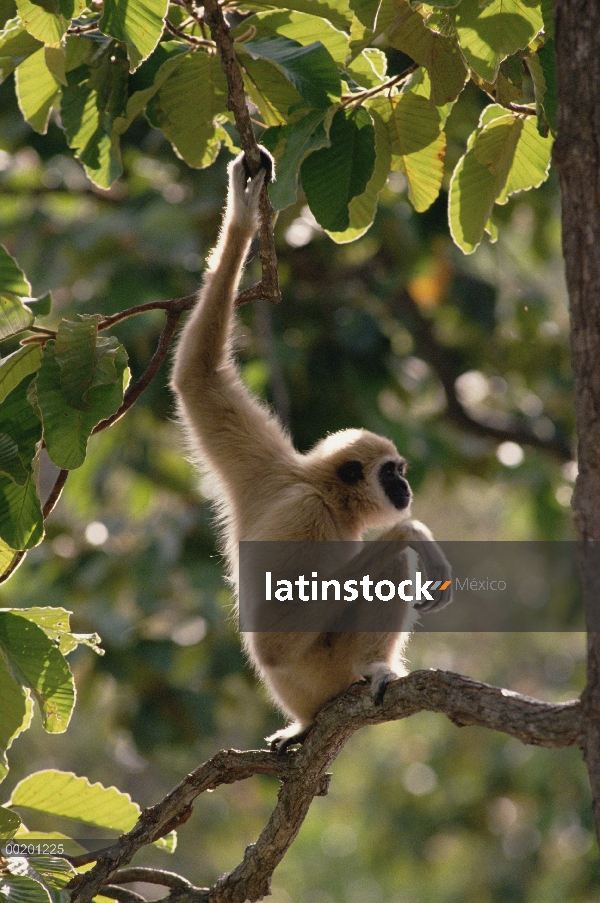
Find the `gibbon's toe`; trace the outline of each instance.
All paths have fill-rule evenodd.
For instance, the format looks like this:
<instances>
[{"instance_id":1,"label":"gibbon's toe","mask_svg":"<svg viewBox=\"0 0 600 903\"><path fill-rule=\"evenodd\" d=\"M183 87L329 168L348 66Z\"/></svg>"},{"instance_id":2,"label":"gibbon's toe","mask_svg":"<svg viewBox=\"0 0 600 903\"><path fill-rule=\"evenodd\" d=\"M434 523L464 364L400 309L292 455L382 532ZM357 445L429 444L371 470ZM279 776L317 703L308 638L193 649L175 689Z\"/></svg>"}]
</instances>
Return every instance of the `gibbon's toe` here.
<instances>
[{"instance_id":1,"label":"gibbon's toe","mask_svg":"<svg viewBox=\"0 0 600 903\"><path fill-rule=\"evenodd\" d=\"M392 672L388 672L377 675L374 675L371 680L371 696L375 705L382 705L386 690L389 684L398 678L398 675Z\"/></svg>"},{"instance_id":2,"label":"gibbon's toe","mask_svg":"<svg viewBox=\"0 0 600 903\"><path fill-rule=\"evenodd\" d=\"M266 739L270 744L271 751L276 753L281 756L286 754L291 746L302 745L312 729L312 725L291 733L290 728L283 729L268 737Z\"/></svg>"}]
</instances>

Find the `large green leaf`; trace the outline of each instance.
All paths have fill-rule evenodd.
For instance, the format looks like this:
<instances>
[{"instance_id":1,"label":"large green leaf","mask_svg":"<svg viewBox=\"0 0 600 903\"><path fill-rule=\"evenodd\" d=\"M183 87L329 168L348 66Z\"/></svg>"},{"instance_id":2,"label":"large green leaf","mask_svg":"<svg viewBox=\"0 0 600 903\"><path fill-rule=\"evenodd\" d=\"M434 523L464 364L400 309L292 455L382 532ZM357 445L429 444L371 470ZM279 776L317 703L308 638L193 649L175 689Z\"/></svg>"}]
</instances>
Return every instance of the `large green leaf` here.
<instances>
[{"instance_id":1,"label":"large green leaf","mask_svg":"<svg viewBox=\"0 0 600 903\"><path fill-rule=\"evenodd\" d=\"M21 732L29 727L33 711L31 696L26 688L17 683L10 672L6 661L0 655L0 710L2 714L0 721L0 781L4 779L8 771L8 764L6 753L13 741ZM0 808L0 840L6 838L7 833L16 830L19 826L19 820L15 823L5 814L8 810Z\"/></svg>"},{"instance_id":2,"label":"large green leaf","mask_svg":"<svg viewBox=\"0 0 600 903\"><path fill-rule=\"evenodd\" d=\"M508 56L526 47L530 42L544 27L540 5L529 0L491 0L482 6L479 0L462 0L458 7L451 12L462 52L468 64L482 78L489 82L495 81L500 63Z\"/></svg>"},{"instance_id":3,"label":"large green leaf","mask_svg":"<svg viewBox=\"0 0 600 903\"><path fill-rule=\"evenodd\" d=\"M100 187L108 188L122 172L118 136L113 136L113 122L124 114L127 100L128 65L122 45L108 47L94 62L93 68L80 67L69 73L69 84L62 91L61 118L70 146L81 161L89 178Z\"/></svg>"},{"instance_id":4,"label":"large green leaf","mask_svg":"<svg viewBox=\"0 0 600 903\"><path fill-rule=\"evenodd\" d=\"M42 361L42 350L39 345L27 345L0 360L0 404L19 384L23 379L31 373L35 373Z\"/></svg>"},{"instance_id":5,"label":"large green leaf","mask_svg":"<svg viewBox=\"0 0 600 903\"><path fill-rule=\"evenodd\" d=\"M19 16L8 21L0 32L0 83L8 77L20 63L42 46L40 42L31 35L25 28Z\"/></svg>"},{"instance_id":6,"label":"large green leaf","mask_svg":"<svg viewBox=\"0 0 600 903\"><path fill-rule=\"evenodd\" d=\"M312 152L330 144L325 127L327 112L320 110L310 112L301 119L287 126L272 128L264 132L261 140L265 147L274 152L278 145L283 142L283 151L277 158L277 180L269 186L269 195L276 210L284 209L296 200L300 168L305 158Z\"/></svg>"},{"instance_id":7,"label":"large green leaf","mask_svg":"<svg viewBox=\"0 0 600 903\"><path fill-rule=\"evenodd\" d=\"M244 46L247 52L255 59L269 60L277 66L296 89L309 107L316 108L326 108L341 96L341 82L339 72L335 62L323 45L318 42L305 46L288 38L273 36L247 42Z\"/></svg>"},{"instance_id":8,"label":"large green leaf","mask_svg":"<svg viewBox=\"0 0 600 903\"><path fill-rule=\"evenodd\" d=\"M98 783L91 784L87 778L55 770L46 770L32 774L20 782L13 791L9 806L22 807L57 817L64 817L119 834L129 831L137 821L141 811L138 805L132 801L129 795L121 792L114 787L105 787ZM174 833L156 842L160 846L170 850L174 849Z\"/></svg>"},{"instance_id":9,"label":"large green leaf","mask_svg":"<svg viewBox=\"0 0 600 903\"><path fill-rule=\"evenodd\" d=\"M98 332L98 316L87 316L75 321L64 319L60 322L54 347L54 356L60 367L60 385L65 398L70 406L79 409L85 410L87 406L87 396L93 380L96 343Z\"/></svg>"},{"instance_id":10,"label":"large green leaf","mask_svg":"<svg viewBox=\"0 0 600 903\"><path fill-rule=\"evenodd\" d=\"M28 877L5 874L0 877L0 893L4 903L51 903L50 893L40 883Z\"/></svg>"},{"instance_id":11,"label":"large green leaf","mask_svg":"<svg viewBox=\"0 0 600 903\"><path fill-rule=\"evenodd\" d=\"M122 401L126 375L127 356L124 348L119 345L115 359L115 380L111 383L98 383L98 369L101 373L105 364L102 360L94 362L92 385L88 390L84 408L77 408L70 404L62 384L62 371L55 354L55 342L47 342L42 363L32 387L31 399L43 424L43 436L49 456L57 466L67 469L74 469L82 465L85 458L89 437L94 427L117 411Z\"/></svg>"},{"instance_id":12,"label":"large green leaf","mask_svg":"<svg viewBox=\"0 0 600 903\"><path fill-rule=\"evenodd\" d=\"M218 56L199 51L170 64L173 70L153 98L150 104L153 119L173 145L178 155L193 167L204 168L213 162L226 135L218 120L223 120L227 112L227 84Z\"/></svg>"},{"instance_id":13,"label":"large green leaf","mask_svg":"<svg viewBox=\"0 0 600 903\"><path fill-rule=\"evenodd\" d=\"M23 617L15 611L0 610L0 649L15 679L24 686L30 689L41 709L44 728L49 732L64 732L68 725L75 702L75 690L73 678L65 659L56 645L38 625Z\"/></svg>"},{"instance_id":14,"label":"large green leaf","mask_svg":"<svg viewBox=\"0 0 600 903\"><path fill-rule=\"evenodd\" d=\"M137 115L141 113L172 72L182 61L189 51L188 47L180 42L161 42L151 56L136 72L129 80L129 96L122 114L115 118L112 131L113 141L118 140L119 136L127 130Z\"/></svg>"},{"instance_id":15,"label":"large green leaf","mask_svg":"<svg viewBox=\"0 0 600 903\"><path fill-rule=\"evenodd\" d=\"M343 65L348 54L349 46L348 35L337 29L325 19L299 11L287 9L285 10L260 13L244 21L234 32L235 37L242 36L251 25L256 31L251 40L260 39L279 35L293 40L304 46L319 42L324 46L336 63Z\"/></svg>"},{"instance_id":16,"label":"large green leaf","mask_svg":"<svg viewBox=\"0 0 600 903\"><path fill-rule=\"evenodd\" d=\"M31 376L20 381L0 406L0 434L11 439L17 449L18 458L22 467L19 472L22 480L19 486L10 476L0 474L0 538L12 549L27 549L37 544L43 536L43 521L40 503L33 478L32 469L37 444L41 437L41 425L26 397Z\"/></svg>"},{"instance_id":17,"label":"large green leaf","mask_svg":"<svg viewBox=\"0 0 600 903\"><path fill-rule=\"evenodd\" d=\"M294 86L279 67L267 60L252 57L245 49L245 45L236 43L235 47L238 59L242 70L246 92L261 114L266 126L275 126L288 123L290 111L301 111L306 112L307 106L303 99Z\"/></svg>"},{"instance_id":18,"label":"large green leaf","mask_svg":"<svg viewBox=\"0 0 600 903\"><path fill-rule=\"evenodd\" d=\"M369 103L387 125L392 157L391 166L392 170L404 173L407 179L409 199L418 213L426 210L437 198L442 184L445 148L445 135L441 129L440 112L422 95L408 92L395 95L376 97Z\"/></svg>"},{"instance_id":19,"label":"large green leaf","mask_svg":"<svg viewBox=\"0 0 600 903\"><path fill-rule=\"evenodd\" d=\"M0 339L4 339L17 334L27 329L34 322L34 317L32 313L23 303L21 298L8 292L0 292Z\"/></svg>"},{"instance_id":20,"label":"large green leaf","mask_svg":"<svg viewBox=\"0 0 600 903\"><path fill-rule=\"evenodd\" d=\"M7 869L11 874L29 878L39 883L47 889L57 891L63 890L70 881L76 874L75 870L68 861L57 856L40 854L24 857L16 856L7 858Z\"/></svg>"},{"instance_id":21,"label":"large green leaf","mask_svg":"<svg viewBox=\"0 0 600 903\"><path fill-rule=\"evenodd\" d=\"M332 232L343 232L351 225L348 207L351 200L364 192L373 173L375 162L375 131L370 115L363 107L353 111L339 110L333 118L329 134L331 146L318 150L306 157L301 168L302 183L310 209L321 226Z\"/></svg>"},{"instance_id":22,"label":"large green leaf","mask_svg":"<svg viewBox=\"0 0 600 903\"><path fill-rule=\"evenodd\" d=\"M6 840L14 836L15 833L21 825L21 821L18 815L10 810L0 805L0 840ZM1 675L0 677L0 695L1 693ZM0 731L2 731L2 726L0 723ZM0 765L0 776L1 774L1 763ZM0 670L2 666L0 662Z\"/></svg>"},{"instance_id":23,"label":"large green leaf","mask_svg":"<svg viewBox=\"0 0 600 903\"><path fill-rule=\"evenodd\" d=\"M472 253L480 242L486 229L495 203L505 203L511 194L538 186L548 177L552 139L540 136L533 118L510 113L498 105L490 105L483 111L478 127L469 139L466 152L458 163L451 180L449 198L449 216L451 233L456 244L466 253Z\"/></svg>"},{"instance_id":24,"label":"large green leaf","mask_svg":"<svg viewBox=\"0 0 600 903\"><path fill-rule=\"evenodd\" d=\"M403 52L427 69L431 80L433 101L437 107L454 100L462 92L467 76L467 71L460 53L457 41L454 36L444 36L429 29L420 13L414 10L406 0L383 0L377 17L377 31L383 32L389 45Z\"/></svg>"},{"instance_id":25,"label":"large green leaf","mask_svg":"<svg viewBox=\"0 0 600 903\"><path fill-rule=\"evenodd\" d=\"M36 0L16 0L17 10L27 31L38 40L46 44L58 44L65 33L72 18L81 14L85 8L86 4L85 0Z\"/></svg>"},{"instance_id":26,"label":"large green leaf","mask_svg":"<svg viewBox=\"0 0 600 903\"><path fill-rule=\"evenodd\" d=\"M387 68L387 58L383 52L374 48L367 48L355 57L346 67L347 72L357 84L364 88L368 89L379 86L385 79Z\"/></svg>"},{"instance_id":27,"label":"large green leaf","mask_svg":"<svg viewBox=\"0 0 600 903\"><path fill-rule=\"evenodd\" d=\"M547 39L544 45L538 51L535 57L539 62L543 76L545 91L544 89L543 97L539 103L548 124L555 134L557 130L557 93L555 48L553 39ZM536 101L538 101L537 92L536 94Z\"/></svg>"},{"instance_id":28,"label":"large green leaf","mask_svg":"<svg viewBox=\"0 0 600 903\"><path fill-rule=\"evenodd\" d=\"M389 136L387 126L375 111L370 110L375 130L376 161L373 173L363 193L353 198L348 205L349 215L349 228L342 232L328 232L336 243L347 243L355 240L364 234L371 226L375 217L379 195L387 181L391 165L391 153Z\"/></svg>"},{"instance_id":29,"label":"large green leaf","mask_svg":"<svg viewBox=\"0 0 600 903\"><path fill-rule=\"evenodd\" d=\"M352 20L352 14L348 0L297 0L292 4L287 0L268 0L260 2L238 3L240 9L255 12L261 9L283 9L288 10L292 5L295 10L328 20L338 28L347 28Z\"/></svg>"},{"instance_id":30,"label":"large green leaf","mask_svg":"<svg viewBox=\"0 0 600 903\"><path fill-rule=\"evenodd\" d=\"M25 275L12 256L8 253L4 247L0 245L0 293L7 292L14 295L21 296L29 296L31 292L31 286Z\"/></svg>"},{"instance_id":31,"label":"large green leaf","mask_svg":"<svg viewBox=\"0 0 600 903\"><path fill-rule=\"evenodd\" d=\"M135 70L144 59L148 58L160 40L168 7L168 0L104 0L102 17L99 24L101 31L128 45L131 72Z\"/></svg>"},{"instance_id":32,"label":"large green leaf","mask_svg":"<svg viewBox=\"0 0 600 903\"><path fill-rule=\"evenodd\" d=\"M16 90L19 106L24 117L34 130L41 134L46 134L51 110L56 104L60 96L61 86L60 82L47 66L45 48L41 48L28 57L17 67L15 75L16 83Z\"/></svg>"}]
</instances>

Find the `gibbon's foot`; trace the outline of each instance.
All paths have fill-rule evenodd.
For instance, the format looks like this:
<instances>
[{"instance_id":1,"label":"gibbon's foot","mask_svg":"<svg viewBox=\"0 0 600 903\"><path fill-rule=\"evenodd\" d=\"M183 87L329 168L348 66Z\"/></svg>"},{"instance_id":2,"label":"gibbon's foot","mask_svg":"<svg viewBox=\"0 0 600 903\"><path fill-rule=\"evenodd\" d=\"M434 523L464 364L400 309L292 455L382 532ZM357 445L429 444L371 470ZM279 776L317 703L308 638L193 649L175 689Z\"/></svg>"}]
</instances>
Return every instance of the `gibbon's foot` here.
<instances>
[{"instance_id":1,"label":"gibbon's foot","mask_svg":"<svg viewBox=\"0 0 600 903\"><path fill-rule=\"evenodd\" d=\"M386 690L389 684L400 677L395 672L388 670L373 673L371 677L371 696L375 705L382 705Z\"/></svg>"},{"instance_id":2,"label":"gibbon's foot","mask_svg":"<svg viewBox=\"0 0 600 903\"><path fill-rule=\"evenodd\" d=\"M300 730L296 730L297 725L292 725L288 728L285 728L266 738L270 745L270 749L278 755L286 755L289 748L295 745L302 745L308 736L312 728L312 724ZM295 728L292 733L290 728Z\"/></svg>"}]
</instances>

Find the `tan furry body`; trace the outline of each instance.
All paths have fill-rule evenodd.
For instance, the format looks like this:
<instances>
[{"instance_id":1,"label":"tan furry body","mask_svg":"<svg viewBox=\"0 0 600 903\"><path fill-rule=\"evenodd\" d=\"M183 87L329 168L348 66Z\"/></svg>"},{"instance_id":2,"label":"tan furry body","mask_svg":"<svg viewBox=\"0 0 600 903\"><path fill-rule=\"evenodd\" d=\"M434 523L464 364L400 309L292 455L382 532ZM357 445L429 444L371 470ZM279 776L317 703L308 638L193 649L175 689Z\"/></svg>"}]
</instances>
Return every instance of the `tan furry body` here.
<instances>
[{"instance_id":1,"label":"tan furry body","mask_svg":"<svg viewBox=\"0 0 600 903\"><path fill-rule=\"evenodd\" d=\"M327 437L306 455L298 453L276 417L245 388L233 357L232 338L234 301L248 249L257 224L259 194L263 183L263 172L247 183L241 157L230 166L230 186L222 233L211 258L199 300L184 329L175 356L171 383L178 397L178 409L201 467L206 471L219 508L230 572L237 589L239 541L309 541L360 540L366 528L391 527L379 539L404 541L398 556L399 580L408 573L403 548L412 541L433 539L426 526L407 519L410 507L399 512L382 489L380 474L384 463L403 469L404 463L391 441L363 430L348 430ZM375 691L403 672L402 651L409 633L313 633L248 633L242 636L247 652L277 704L297 722L277 736L284 743L311 724L321 705L362 677L370 677ZM356 485L348 485L338 476L348 462L360 466L362 475ZM412 609L406 611L406 630L411 628L415 615ZM444 559L435 543L430 543L433 556Z\"/></svg>"}]
</instances>

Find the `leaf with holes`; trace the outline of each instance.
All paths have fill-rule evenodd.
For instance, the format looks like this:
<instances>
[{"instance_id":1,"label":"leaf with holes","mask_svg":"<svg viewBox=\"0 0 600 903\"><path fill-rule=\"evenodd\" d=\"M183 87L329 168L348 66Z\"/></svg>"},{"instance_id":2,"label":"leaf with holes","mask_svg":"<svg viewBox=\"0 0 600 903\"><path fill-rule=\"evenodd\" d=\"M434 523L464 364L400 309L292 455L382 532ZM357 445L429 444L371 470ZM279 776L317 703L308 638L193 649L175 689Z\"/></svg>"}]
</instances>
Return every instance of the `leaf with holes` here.
<instances>
[{"instance_id":1,"label":"leaf with holes","mask_svg":"<svg viewBox=\"0 0 600 903\"><path fill-rule=\"evenodd\" d=\"M21 616L18 611L0 611L0 649L15 680L30 690L41 709L43 724L46 731L55 733L65 731L69 723L75 701L75 689L72 675L65 659L56 645L38 625Z\"/></svg>"}]
</instances>

